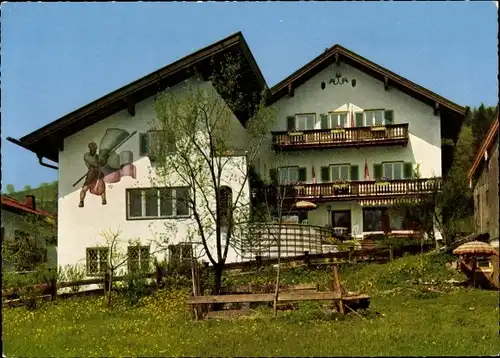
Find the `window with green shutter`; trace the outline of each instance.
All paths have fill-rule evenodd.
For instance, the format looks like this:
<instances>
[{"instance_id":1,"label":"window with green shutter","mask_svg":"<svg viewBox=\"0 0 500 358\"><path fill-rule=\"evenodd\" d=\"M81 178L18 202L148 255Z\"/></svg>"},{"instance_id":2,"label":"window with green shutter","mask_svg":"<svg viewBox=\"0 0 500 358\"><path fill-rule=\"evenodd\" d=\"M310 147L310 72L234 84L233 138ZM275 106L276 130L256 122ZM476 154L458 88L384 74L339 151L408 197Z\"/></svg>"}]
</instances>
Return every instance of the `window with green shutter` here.
<instances>
[{"instance_id":1,"label":"window with green shutter","mask_svg":"<svg viewBox=\"0 0 500 358\"><path fill-rule=\"evenodd\" d=\"M362 127L364 126L363 119L363 112L357 112L355 113L356 127Z\"/></svg>"},{"instance_id":2,"label":"window with green shutter","mask_svg":"<svg viewBox=\"0 0 500 358\"><path fill-rule=\"evenodd\" d=\"M404 178L407 179L412 179L413 177L413 164L409 162L405 163L404 164Z\"/></svg>"},{"instance_id":3,"label":"window with green shutter","mask_svg":"<svg viewBox=\"0 0 500 358\"><path fill-rule=\"evenodd\" d=\"M324 182L329 182L330 180L330 171L329 167L321 167L321 181Z\"/></svg>"},{"instance_id":4,"label":"window with green shutter","mask_svg":"<svg viewBox=\"0 0 500 358\"><path fill-rule=\"evenodd\" d=\"M295 123L295 116L287 116L287 130L294 130L296 126Z\"/></svg>"},{"instance_id":5,"label":"window with green shutter","mask_svg":"<svg viewBox=\"0 0 500 358\"><path fill-rule=\"evenodd\" d=\"M139 138L139 147L140 155L142 156L146 156L148 153L148 137L147 133L140 133Z\"/></svg>"},{"instance_id":6,"label":"window with green shutter","mask_svg":"<svg viewBox=\"0 0 500 358\"><path fill-rule=\"evenodd\" d=\"M350 180L353 181L358 181L359 179L359 166L355 165L352 165L350 168Z\"/></svg>"},{"instance_id":7,"label":"window with green shutter","mask_svg":"<svg viewBox=\"0 0 500 358\"><path fill-rule=\"evenodd\" d=\"M374 164L373 167L374 179L378 179L382 178L382 164Z\"/></svg>"},{"instance_id":8,"label":"window with green shutter","mask_svg":"<svg viewBox=\"0 0 500 358\"><path fill-rule=\"evenodd\" d=\"M394 122L394 115L393 110L385 110L384 115L385 124L393 124Z\"/></svg>"},{"instance_id":9,"label":"window with green shutter","mask_svg":"<svg viewBox=\"0 0 500 358\"><path fill-rule=\"evenodd\" d=\"M328 118L327 114L320 114L321 124L321 129L328 129L329 127L328 122Z\"/></svg>"},{"instance_id":10,"label":"window with green shutter","mask_svg":"<svg viewBox=\"0 0 500 358\"><path fill-rule=\"evenodd\" d=\"M303 168L299 168L298 175L298 180L301 182L306 182L307 180L307 169L302 167Z\"/></svg>"},{"instance_id":11,"label":"window with green shutter","mask_svg":"<svg viewBox=\"0 0 500 358\"><path fill-rule=\"evenodd\" d=\"M332 181L343 180L349 180L350 169L350 165L348 164L342 164L340 165L331 165L332 179Z\"/></svg>"}]
</instances>

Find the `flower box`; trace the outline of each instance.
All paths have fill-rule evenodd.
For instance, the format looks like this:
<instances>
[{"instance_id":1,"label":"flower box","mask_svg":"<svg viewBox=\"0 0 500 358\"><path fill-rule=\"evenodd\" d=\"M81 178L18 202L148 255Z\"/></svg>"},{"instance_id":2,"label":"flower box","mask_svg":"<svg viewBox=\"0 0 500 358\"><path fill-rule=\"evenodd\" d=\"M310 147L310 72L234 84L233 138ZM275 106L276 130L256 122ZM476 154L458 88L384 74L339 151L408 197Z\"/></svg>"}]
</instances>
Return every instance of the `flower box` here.
<instances>
[{"instance_id":1,"label":"flower box","mask_svg":"<svg viewBox=\"0 0 500 358\"><path fill-rule=\"evenodd\" d=\"M333 187L336 188L348 188L349 186L349 184L347 183L340 183L336 184L333 184Z\"/></svg>"},{"instance_id":2,"label":"flower box","mask_svg":"<svg viewBox=\"0 0 500 358\"><path fill-rule=\"evenodd\" d=\"M371 127L371 131L386 131L386 127L382 125L375 125Z\"/></svg>"},{"instance_id":3,"label":"flower box","mask_svg":"<svg viewBox=\"0 0 500 358\"><path fill-rule=\"evenodd\" d=\"M331 130L331 133L336 134L345 133L345 129L343 128L335 128Z\"/></svg>"},{"instance_id":4,"label":"flower box","mask_svg":"<svg viewBox=\"0 0 500 358\"><path fill-rule=\"evenodd\" d=\"M304 134L303 132L289 132L288 135L293 137L294 136L300 136Z\"/></svg>"}]
</instances>

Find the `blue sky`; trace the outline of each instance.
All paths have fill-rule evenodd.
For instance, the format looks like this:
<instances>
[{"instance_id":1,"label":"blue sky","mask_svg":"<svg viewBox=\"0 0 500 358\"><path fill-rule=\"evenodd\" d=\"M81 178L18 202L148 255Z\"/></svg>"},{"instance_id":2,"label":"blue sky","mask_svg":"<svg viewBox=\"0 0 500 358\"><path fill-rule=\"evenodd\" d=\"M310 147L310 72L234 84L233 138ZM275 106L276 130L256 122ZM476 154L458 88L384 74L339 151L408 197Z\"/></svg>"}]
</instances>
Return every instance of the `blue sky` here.
<instances>
[{"instance_id":1,"label":"blue sky","mask_svg":"<svg viewBox=\"0 0 500 358\"><path fill-rule=\"evenodd\" d=\"M2 8L2 98L2 188L11 182L18 190L27 184L34 186L57 179L57 171L40 166L34 154L5 141L6 136L18 138L130 82L237 31L242 31L269 86L273 85L321 53L324 49L337 43L461 105L478 106L481 102L494 106L498 100L497 9L492 1L478 2L381 2L221 3L3 3Z\"/></svg>"}]
</instances>

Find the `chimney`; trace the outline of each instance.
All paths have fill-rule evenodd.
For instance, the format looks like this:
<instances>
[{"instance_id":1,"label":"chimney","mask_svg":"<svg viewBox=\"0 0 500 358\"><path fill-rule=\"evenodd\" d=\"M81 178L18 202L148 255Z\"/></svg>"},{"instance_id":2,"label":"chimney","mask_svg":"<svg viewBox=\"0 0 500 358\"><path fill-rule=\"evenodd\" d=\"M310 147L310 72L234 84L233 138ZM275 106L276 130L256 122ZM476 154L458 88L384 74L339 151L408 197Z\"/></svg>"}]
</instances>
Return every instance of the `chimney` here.
<instances>
[{"instance_id":1,"label":"chimney","mask_svg":"<svg viewBox=\"0 0 500 358\"><path fill-rule=\"evenodd\" d=\"M30 209L36 210L35 196L33 195L25 195L25 199L23 204L27 207L32 208Z\"/></svg>"}]
</instances>

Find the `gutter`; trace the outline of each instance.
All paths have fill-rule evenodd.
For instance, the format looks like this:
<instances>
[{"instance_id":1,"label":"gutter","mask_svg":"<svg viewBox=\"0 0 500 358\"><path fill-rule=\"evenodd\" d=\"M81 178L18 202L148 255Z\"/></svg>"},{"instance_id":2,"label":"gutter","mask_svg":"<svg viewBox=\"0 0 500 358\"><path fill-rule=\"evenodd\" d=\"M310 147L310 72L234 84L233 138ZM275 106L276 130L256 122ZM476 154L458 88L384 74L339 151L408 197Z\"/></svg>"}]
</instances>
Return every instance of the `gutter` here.
<instances>
[{"instance_id":1,"label":"gutter","mask_svg":"<svg viewBox=\"0 0 500 358\"><path fill-rule=\"evenodd\" d=\"M41 160L43 160L43 156L41 154L35 153L37 155L39 163L42 166L57 170L58 170L58 167L50 164L45 163ZM28 148L22 144L19 140L16 139L11 137L7 137L6 139L10 142L19 146L23 148L33 152L33 151Z\"/></svg>"}]
</instances>

